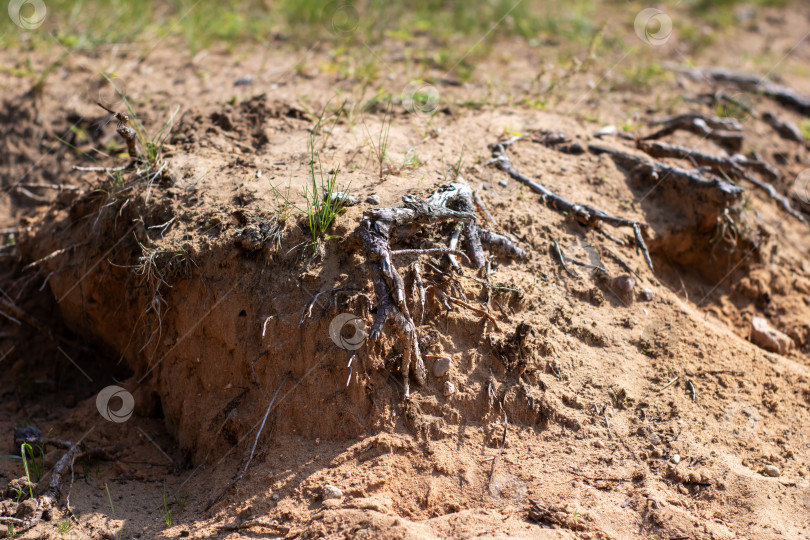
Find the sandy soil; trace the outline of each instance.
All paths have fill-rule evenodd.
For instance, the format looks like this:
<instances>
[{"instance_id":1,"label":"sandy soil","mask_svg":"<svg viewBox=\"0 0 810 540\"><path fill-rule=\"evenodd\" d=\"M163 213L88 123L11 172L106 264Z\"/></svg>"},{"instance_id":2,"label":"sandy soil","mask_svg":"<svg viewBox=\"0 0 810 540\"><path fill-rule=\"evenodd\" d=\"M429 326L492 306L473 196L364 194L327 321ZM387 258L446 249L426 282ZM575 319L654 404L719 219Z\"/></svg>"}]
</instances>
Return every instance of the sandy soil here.
<instances>
[{"instance_id":1,"label":"sandy soil","mask_svg":"<svg viewBox=\"0 0 810 540\"><path fill-rule=\"evenodd\" d=\"M264 538L287 537L810 538L810 229L746 180L739 201L717 204L710 189L647 181L586 148L594 142L640 155L633 138L654 132L648 122L665 114L718 112L700 96L717 88L674 74L644 91L609 73L621 58L602 58L576 70L552 69L561 84L542 111L516 98L534 91L537 56L516 44L504 44L503 55L479 70L488 81L438 84L435 115L410 111L400 92L410 82L394 51L384 55L392 104L368 102L375 93L322 67L328 54L314 49L308 56L204 53L190 60L158 48L145 63L125 52L67 57L41 95L26 94L12 74L3 73L1 227L18 227L14 245L3 249L2 409L0 429L10 440L3 453L18 453L10 439L14 428L34 424L52 436L108 450L112 459L77 462L67 508L65 495L52 517L25 535L31 538ZM495 219L486 226L513 236L530 257L522 262L493 256L489 302L484 274L465 264L462 276L451 273L445 256L421 257L427 283L474 306L446 308L431 292L418 333L426 342L428 380L405 400L398 365L403 350L388 326L379 342L366 341L354 357L330 339L330 321L347 312L371 325L378 306L364 254L350 238L366 210L397 205L408 192L423 197L453 180L468 182ZM177 104L182 107L164 153L166 168L154 181L72 170L74 166L126 164L94 152L117 142L111 125L102 136L91 130L97 98L116 100L95 73L114 65L146 127L156 131ZM807 144L784 140L760 117L764 111L797 123L804 117L762 96L728 90L756 113L742 116L743 151L778 168L774 188L802 203L795 179L810 166ZM515 167L565 198L650 225L645 234L655 271L648 269L629 228L587 227L541 202L537 195L490 164L488 145L515 134L531 135L508 149ZM311 177L308 142L312 134L322 163L359 201L338 216L316 258L305 220L279 194L302 206ZM774 10L758 27L740 29L741 40L706 51L703 64L794 48L788 63L801 65L810 59L805 19ZM107 421L98 413L97 395L110 384L123 387L134 396L134 414L124 422ZM751 342L750 327L756 315L787 336L790 349L771 353ZM430 225L403 241L402 248L445 247L451 232L445 225ZM728 149L693 133L677 132L663 140L723 157ZM537 142L546 132L563 132L586 151L573 155ZM389 163L382 179L371 146L389 119ZM19 460L0 459L2 485L24 474ZM810 79L788 73L783 79L796 90L810 95ZM606 273L558 260L555 242L569 258L605 267ZM35 199L11 187L54 182L74 189L29 188ZM410 290L413 256L396 259ZM453 359L447 374L433 376L433 363L442 356ZM43 469L50 470L64 451L49 448ZM765 72L742 61L729 67ZM676 43L666 58L680 64ZM635 285L629 292L620 285L634 274ZM261 524L223 531L256 518ZM662 159L689 169L689 160ZM233 85L250 74L252 85ZM327 484L342 492L330 499ZM416 314L416 296L406 300Z\"/></svg>"}]
</instances>

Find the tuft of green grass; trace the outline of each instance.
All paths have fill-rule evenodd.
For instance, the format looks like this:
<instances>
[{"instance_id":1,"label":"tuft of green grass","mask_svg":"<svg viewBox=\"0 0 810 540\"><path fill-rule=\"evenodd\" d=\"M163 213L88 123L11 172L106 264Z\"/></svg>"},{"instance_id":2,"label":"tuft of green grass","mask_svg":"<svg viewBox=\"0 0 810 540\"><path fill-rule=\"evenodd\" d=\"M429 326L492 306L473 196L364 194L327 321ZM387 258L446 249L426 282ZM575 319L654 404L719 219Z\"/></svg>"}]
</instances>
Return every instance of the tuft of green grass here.
<instances>
[{"instance_id":1,"label":"tuft of green grass","mask_svg":"<svg viewBox=\"0 0 810 540\"><path fill-rule=\"evenodd\" d=\"M804 137L810 142L810 120L805 120L799 123L799 127Z\"/></svg>"},{"instance_id":2,"label":"tuft of green grass","mask_svg":"<svg viewBox=\"0 0 810 540\"><path fill-rule=\"evenodd\" d=\"M319 155L315 149L315 137L312 133L309 140L310 160L310 173L311 185L305 189L306 208L302 208L294 203L276 187L270 185L276 195L283 199L287 207L294 208L306 216L309 230L312 236L312 240L309 245L313 248L312 260L320 253L324 242L337 237L325 234L336 217L343 211L349 196L349 184L340 191L337 185L337 177L339 170L339 166L325 174Z\"/></svg>"},{"instance_id":3,"label":"tuft of green grass","mask_svg":"<svg viewBox=\"0 0 810 540\"><path fill-rule=\"evenodd\" d=\"M117 520L111 495L109 488L105 481L105 490L108 496L108 499L111 509L113 520ZM123 527L116 532L115 536L116 540L123 538Z\"/></svg>"},{"instance_id":4,"label":"tuft of green grass","mask_svg":"<svg viewBox=\"0 0 810 540\"><path fill-rule=\"evenodd\" d=\"M30 490L31 478L30 470L31 472L32 470L37 481L40 479L44 468L44 449L38 445L35 447L28 443L23 443L21 446L21 454L27 478L29 482L29 488ZM31 496L33 499L33 492L31 492Z\"/></svg>"},{"instance_id":5,"label":"tuft of green grass","mask_svg":"<svg viewBox=\"0 0 810 540\"><path fill-rule=\"evenodd\" d=\"M163 513L164 521L167 527L172 527L172 519L171 512L168 507L168 498L165 481L164 480L163 499Z\"/></svg>"},{"instance_id":6,"label":"tuft of green grass","mask_svg":"<svg viewBox=\"0 0 810 540\"><path fill-rule=\"evenodd\" d=\"M138 118L132 105L125 94L116 86L109 74L105 73L101 73L102 77L113 87L126 106L129 113L129 123L136 133L137 142L141 151L141 158L147 169L146 174L148 175L157 170L162 160L162 150L170 135L174 125L174 121L179 111L179 106L175 107L157 133L152 134L145 127L140 119Z\"/></svg>"},{"instance_id":7,"label":"tuft of green grass","mask_svg":"<svg viewBox=\"0 0 810 540\"><path fill-rule=\"evenodd\" d=\"M455 165L453 166L451 171L452 173L450 180L453 182L457 180L460 175L463 162L464 152L463 147L459 157L459 158Z\"/></svg>"},{"instance_id":8,"label":"tuft of green grass","mask_svg":"<svg viewBox=\"0 0 810 540\"><path fill-rule=\"evenodd\" d=\"M413 147L406 152L403 162L403 168L415 169L423 165L423 162Z\"/></svg>"},{"instance_id":9,"label":"tuft of green grass","mask_svg":"<svg viewBox=\"0 0 810 540\"><path fill-rule=\"evenodd\" d=\"M56 528L57 532L62 536L63 536L72 530L72 524L69 519L63 519L57 523Z\"/></svg>"},{"instance_id":10,"label":"tuft of green grass","mask_svg":"<svg viewBox=\"0 0 810 540\"><path fill-rule=\"evenodd\" d=\"M34 499L33 488L34 483L31 478L32 471L37 481L41 478L44 468L44 449L39 445L34 446L29 443L23 443L21 446L20 455L6 455L0 456L3 459L19 459L23 462L30 498ZM15 502L22 500L25 495L25 485L18 487L9 487L15 498Z\"/></svg>"},{"instance_id":11,"label":"tuft of green grass","mask_svg":"<svg viewBox=\"0 0 810 540\"><path fill-rule=\"evenodd\" d=\"M390 109L390 104L384 115L378 136L376 146L369 132L369 144L375 157L379 165L379 177L382 181L388 169L389 160L388 155L388 145L391 120ZM366 128L367 134L368 129Z\"/></svg>"}]
</instances>

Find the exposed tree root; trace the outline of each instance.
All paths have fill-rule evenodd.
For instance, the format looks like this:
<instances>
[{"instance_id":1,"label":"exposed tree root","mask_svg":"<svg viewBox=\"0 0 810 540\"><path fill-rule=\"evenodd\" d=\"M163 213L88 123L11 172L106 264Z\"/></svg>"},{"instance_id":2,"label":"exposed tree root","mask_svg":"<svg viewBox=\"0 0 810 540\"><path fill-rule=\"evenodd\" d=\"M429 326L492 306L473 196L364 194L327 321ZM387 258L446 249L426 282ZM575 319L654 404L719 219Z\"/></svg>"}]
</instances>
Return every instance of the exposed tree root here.
<instances>
[{"instance_id":1,"label":"exposed tree root","mask_svg":"<svg viewBox=\"0 0 810 540\"><path fill-rule=\"evenodd\" d=\"M579 142L571 142L571 137L562 132L546 132L537 137L532 139L532 141L554 149L562 153L574 155L580 155L586 152L585 150Z\"/></svg>"},{"instance_id":2,"label":"exposed tree root","mask_svg":"<svg viewBox=\"0 0 810 540\"><path fill-rule=\"evenodd\" d=\"M482 236L488 244L497 246L500 253L520 258L526 256L525 252L513 244L507 237L490 232L477 226L472 189L465 183L459 182L441 186L425 200L409 194L404 196L402 205L396 207L367 209L359 225L352 234L366 257L371 278L379 304L369 338L376 342L381 336L385 323L390 321L397 339L403 346L401 370L404 384L405 396L409 396L409 379L411 368L418 384L425 384L426 372L417 335L417 327L408 307L404 281L393 261L394 256L448 254L458 267L456 256L460 256L480 268L485 268L487 260L481 244ZM463 228L463 243L469 257L452 243L448 249L440 248L392 250L392 245L424 226L453 220L460 225L453 237L460 241ZM414 282L420 306L420 324L424 317L426 290L418 263L414 267Z\"/></svg>"},{"instance_id":3,"label":"exposed tree root","mask_svg":"<svg viewBox=\"0 0 810 540\"><path fill-rule=\"evenodd\" d=\"M806 141L797 125L793 122L789 121L782 121L770 112L766 112L762 114L762 120L774 129L783 139L804 144L806 143Z\"/></svg>"},{"instance_id":4,"label":"exposed tree root","mask_svg":"<svg viewBox=\"0 0 810 540\"><path fill-rule=\"evenodd\" d=\"M712 82L729 84L741 89L753 91L769 97L788 108L792 109L810 117L810 96L800 94L787 86L776 84L761 77L752 74L714 67L698 67L694 68L674 68L696 80L708 80Z\"/></svg>"},{"instance_id":5,"label":"exposed tree root","mask_svg":"<svg viewBox=\"0 0 810 540\"><path fill-rule=\"evenodd\" d=\"M277 523L266 520L258 519L253 519L240 523L235 523L218 525L217 529L221 531L234 531L243 530L251 528L265 528L274 530L280 534L287 534L291 530L287 527L282 526Z\"/></svg>"},{"instance_id":6,"label":"exposed tree root","mask_svg":"<svg viewBox=\"0 0 810 540\"><path fill-rule=\"evenodd\" d=\"M520 136L489 145L493 157L487 164L494 163L516 181L520 182L542 196L543 201L550 207L562 213L571 215L586 226L597 227L602 223L607 223L615 227L628 227L633 229L637 244L637 248L641 250L648 267L653 270L652 262L641 232L647 225L636 221L611 216L603 211L587 205L582 205L570 202L529 177L517 171L506 153L506 148L520 139Z\"/></svg>"},{"instance_id":7,"label":"exposed tree root","mask_svg":"<svg viewBox=\"0 0 810 540\"><path fill-rule=\"evenodd\" d=\"M668 158L687 159L698 165L708 167L716 171L746 180L765 192L787 212L801 222L807 222L801 213L793 208L788 198L778 192L769 182L754 178L747 174L745 169L751 169L764 177L768 177L775 180L779 178L779 172L768 164L758 159L750 159L738 154L731 157L716 156L700 152L686 147L659 142L641 140L637 142L638 148L655 158Z\"/></svg>"},{"instance_id":8,"label":"exposed tree root","mask_svg":"<svg viewBox=\"0 0 810 540\"><path fill-rule=\"evenodd\" d=\"M652 125L662 125L661 129L643 138L642 140L658 139L671 134L679 130L689 131L715 141L736 151L741 150L743 138L741 124L736 119L707 116L696 113L686 113L656 120Z\"/></svg>"},{"instance_id":9,"label":"exposed tree root","mask_svg":"<svg viewBox=\"0 0 810 540\"><path fill-rule=\"evenodd\" d=\"M750 169L773 180L779 179L781 175L775 168L758 158L751 159L739 154L728 157L716 156L700 152L691 148L659 142L641 140L637 141L637 147L653 157L659 158L666 157L690 160L697 165L704 166L740 177L745 177L744 168Z\"/></svg>"},{"instance_id":10,"label":"exposed tree root","mask_svg":"<svg viewBox=\"0 0 810 540\"><path fill-rule=\"evenodd\" d=\"M18 448L25 443L44 448L49 445L68 450L53 467L47 489L35 499L19 505L15 516L6 516L0 515L0 523L13 524L15 534L21 534L36 526L42 519L49 520L53 506L57 503L61 495L63 477L68 470L72 470L73 463L76 459L86 456L101 459L110 459L105 451L97 449L87 449L81 441L75 443L68 441L43 437L41 431L33 426L15 430L15 444Z\"/></svg>"},{"instance_id":11,"label":"exposed tree root","mask_svg":"<svg viewBox=\"0 0 810 540\"><path fill-rule=\"evenodd\" d=\"M634 154L603 145L591 144L588 149L595 154L607 154L611 156L618 166L630 172L634 177L651 182L659 182L666 179L679 184L682 192L701 191L711 202L724 207L742 196L744 189L711 174L707 170L697 169L684 169L657 162L642 155Z\"/></svg>"}]
</instances>

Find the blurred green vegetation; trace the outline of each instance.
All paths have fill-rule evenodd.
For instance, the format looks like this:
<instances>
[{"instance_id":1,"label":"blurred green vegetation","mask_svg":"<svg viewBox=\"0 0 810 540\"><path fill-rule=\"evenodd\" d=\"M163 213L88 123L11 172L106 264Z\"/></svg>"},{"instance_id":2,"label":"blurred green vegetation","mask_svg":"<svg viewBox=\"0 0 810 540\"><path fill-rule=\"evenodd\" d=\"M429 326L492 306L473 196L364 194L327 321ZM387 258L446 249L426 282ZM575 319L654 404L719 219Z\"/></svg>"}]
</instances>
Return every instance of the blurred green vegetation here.
<instances>
[{"instance_id":1,"label":"blurred green vegetation","mask_svg":"<svg viewBox=\"0 0 810 540\"><path fill-rule=\"evenodd\" d=\"M192 51L218 44L231 45L247 42L266 43L279 36L292 40L309 41L316 39L375 42L387 37L405 38L427 34L438 40L467 37L489 41L505 36L518 36L534 42L585 42L609 18L623 17L631 23L638 10L649 6L640 1L622 2L618 0L549 2L542 0L408 0L397 2L383 0L42 0L47 9L44 25L31 33L20 29L4 16L0 30L0 43L5 47L24 44L35 46L54 36L68 46L88 46L112 43L148 42L173 36L182 38ZM662 5L661 9L679 12L697 26L708 23L720 27L733 24L737 12L768 6L785 6L790 0L687 0L672 6ZM27 2L22 9L23 17L33 14L35 2Z\"/></svg>"},{"instance_id":2,"label":"blurred green vegetation","mask_svg":"<svg viewBox=\"0 0 810 540\"><path fill-rule=\"evenodd\" d=\"M96 51L114 47L146 56L157 46L193 54L208 48L222 48L237 53L256 46L277 49L321 47L333 59L325 68L339 75L369 82L379 75L383 51L401 50L403 61L450 72L463 81L470 78L480 60L488 56L512 54L497 47L503 39L519 39L532 48L543 48L543 60L563 65L586 52L588 62L610 51L633 52L633 64L621 70L628 84L649 88L668 75L656 64L660 61L659 49L643 46L633 33L635 15L650 5L643 0L568 0L564 3L541 0L356 0L48 0L42 0L48 10L41 27L29 30L20 29L8 16L0 16L0 47L21 51L48 50L61 46L68 51ZM686 0L677 4L661 6L672 19L679 46L687 47L687 52L697 52L721 39L727 39L739 23L751 24L764 6L781 6L792 0ZM0 70L28 73L28 66L0 66ZM35 0L23 5L21 17L31 17Z\"/></svg>"},{"instance_id":3,"label":"blurred green vegetation","mask_svg":"<svg viewBox=\"0 0 810 540\"><path fill-rule=\"evenodd\" d=\"M320 39L374 42L390 36L406 38L426 34L439 40L470 36L492 40L505 35L544 39L585 40L593 30L597 6L591 2L574 0L560 7L535 0L411 0L393 3L385 0L366 0L359 2L316 0L163 0L44 0L48 12L42 27L30 32L19 29L7 18L3 17L1 42L4 47L27 44L38 47L54 36L66 46L81 47L112 43L148 42L172 36L182 38L192 52L215 45L231 46L244 42L267 43L278 37L303 42ZM23 7L23 16L31 16L34 8L30 3Z\"/></svg>"}]
</instances>

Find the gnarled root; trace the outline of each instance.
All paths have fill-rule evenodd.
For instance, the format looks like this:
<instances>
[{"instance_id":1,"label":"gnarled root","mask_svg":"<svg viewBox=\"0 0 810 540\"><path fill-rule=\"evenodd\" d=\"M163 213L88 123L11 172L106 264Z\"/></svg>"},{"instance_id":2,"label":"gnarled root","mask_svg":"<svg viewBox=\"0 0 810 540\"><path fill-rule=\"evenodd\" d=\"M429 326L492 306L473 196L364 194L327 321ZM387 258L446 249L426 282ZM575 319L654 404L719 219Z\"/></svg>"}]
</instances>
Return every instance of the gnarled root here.
<instances>
[{"instance_id":1,"label":"gnarled root","mask_svg":"<svg viewBox=\"0 0 810 540\"><path fill-rule=\"evenodd\" d=\"M572 215L581 223L587 226L596 227L603 223L607 223L615 227L629 227L633 229L638 249L640 249L649 268L653 270L652 262L641 231L647 225L636 221L614 217L594 207L572 203L531 178L517 171L506 153L506 148L521 139L521 137L514 137L507 140L500 141L489 146L492 153L492 159L487 164L494 163L516 181L520 182L542 196L544 202L557 211Z\"/></svg>"},{"instance_id":2,"label":"gnarled root","mask_svg":"<svg viewBox=\"0 0 810 540\"><path fill-rule=\"evenodd\" d=\"M739 121L733 118L723 118L703 115L696 113L686 113L656 120L653 124L662 126L659 130L647 136L642 140L658 139L679 130L685 130L715 141L736 151L740 151L743 140L742 127Z\"/></svg>"},{"instance_id":3,"label":"gnarled root","mask_svg":"<svg viewBox=\"0 0 810 540\"><path fill-rule=\"evenodd\" d=\"M636 146L654 158L669 158L686 159L692 161L698 165L708 167L715 171L746 180L765 192L787 212L801 222L807 222L801 213L793 208L788 198L780 193L766 180L759 180L746 174L746 169L752 170L764 178L779 179L780 172L760 159L751 159L739 154L729 157L715 156L685 147L656 141L639 140Z\"/></svg>"},{"instance_id":4,"label":"gnarled root","mask_svg":"<svg viewBox=\"0 0 810 540\"><path fill-rule=\"evenodd\" d=\"M425 200L412 195L405 195L401 206L366 210L360 223L352 235L367 258L370 275L379 304L369 338L376 342L381 336L385 323L390 321L396 336L403 347L402 372L405 396L409 397L409 377L412 370L418 384L425 384L426 373L420 349L416 325L408 308L404 281L393 261L394 256L446 254L454 258L459 256L481 269L487 264L481 243L482 234L490 244L501 244L500 252L514 256L526 256L525 252L513 244L507 237L490 232L477 226L472 189L465 183L458 182L441 186ZM464 243L469 257L452 246L448 249L438 248L393 250L392 246L398 238L407 236L415 229L445 221L457 221L464 225ZM414 267L414 284L417 290L420 304L420 326L425 310L425 288L418 263Z\"/></svg>"}]
</instances>

